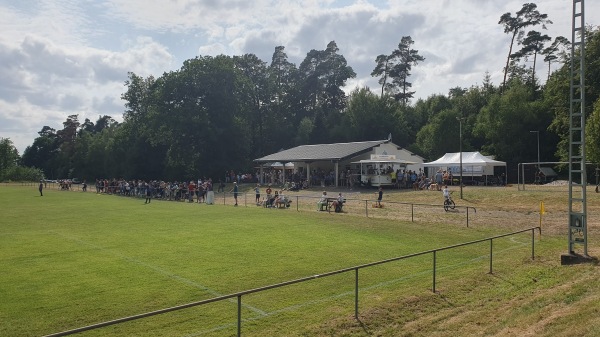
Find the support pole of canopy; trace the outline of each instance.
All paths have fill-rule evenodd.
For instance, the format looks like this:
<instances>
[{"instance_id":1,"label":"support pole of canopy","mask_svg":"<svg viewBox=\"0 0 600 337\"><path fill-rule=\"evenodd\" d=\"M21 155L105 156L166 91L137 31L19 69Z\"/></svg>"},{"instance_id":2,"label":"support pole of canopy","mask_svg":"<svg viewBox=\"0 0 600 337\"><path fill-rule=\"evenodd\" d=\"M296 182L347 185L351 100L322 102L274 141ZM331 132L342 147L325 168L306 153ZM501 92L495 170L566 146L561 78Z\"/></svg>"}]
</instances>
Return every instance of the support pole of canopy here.
<instances>
[{"instance_id":1,"label":"support pole of canopy","mask_svg":"<svg viewBox=\"0 0 600 337\"><path fill-rule=\"evenodd\" d=\"M260 184L264 184L264 178L263 165L261 162L259 169L260 180Z\"/></svg>"}]
</instances>

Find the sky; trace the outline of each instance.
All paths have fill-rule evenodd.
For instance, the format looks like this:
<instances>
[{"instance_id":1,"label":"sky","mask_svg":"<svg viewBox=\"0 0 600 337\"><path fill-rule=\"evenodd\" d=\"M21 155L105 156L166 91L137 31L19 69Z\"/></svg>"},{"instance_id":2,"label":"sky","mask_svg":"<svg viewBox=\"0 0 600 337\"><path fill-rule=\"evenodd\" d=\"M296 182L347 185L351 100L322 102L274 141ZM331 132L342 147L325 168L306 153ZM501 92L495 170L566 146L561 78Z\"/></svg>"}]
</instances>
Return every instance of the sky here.
<instances>
[{"instance_id":1,"label":"sky","mask_svg":"<svg viewBox=\"0 0 600 337\"><path fill-rule=\"evenodd\" d=\"M377 55L392 53L403 36L412 36L413 46L426 60L414 67L410 78L416 98L426 98L434 94L447 94L450 88L480 85L487 71L495 85L501 84L503 67L508 53L510 37L498 23L502 14L518 12L526 1L498 0L279 0L0 0L0 137L11 139L20 154L31 145L44 125L60 130L69 115L77 114L81 123L88 117L94 123L101 115L108 115L120 122L125 108L120 95L126 91L125 83L129 72L146 77L180 69L184 61L199 56L255 54L269 65L276 46L284 46L290 62L299 65L310 50L324 50L330 41L335 41L341 54L358 75L343 88L348 92L358 87L367 86L376 92L380 91L378 79L371 77ZM539 12L547 14L553 22L544 33L551 37L564 36L571 40L572 1L563 0L528 1L537 3ZM600 25L600 2L588 0L585 4L586 25ZM539 62L536 71L544 79L547 75L547 66Z\"/></svg>"}]
</instances>

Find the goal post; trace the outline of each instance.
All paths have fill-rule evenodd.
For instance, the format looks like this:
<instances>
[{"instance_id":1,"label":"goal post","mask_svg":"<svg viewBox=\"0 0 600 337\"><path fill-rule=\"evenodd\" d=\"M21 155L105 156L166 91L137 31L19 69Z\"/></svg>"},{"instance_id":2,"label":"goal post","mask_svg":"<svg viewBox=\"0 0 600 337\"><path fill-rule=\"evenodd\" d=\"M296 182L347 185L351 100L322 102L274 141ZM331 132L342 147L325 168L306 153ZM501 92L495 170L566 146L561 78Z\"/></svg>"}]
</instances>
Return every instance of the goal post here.
<instances>
[{"instance_id":1,"label":"goal post","mask_svg":"<svg viewBox=\"0 0 600 337\"><path fill-rule=\"evenodd\" d=\"M558 179L559 176L548 176L545 174L541 177L537 174L540 167L544 172L548 168L554 169L558 166L563 166L564 170L568 170L568 166L569 162L530 162L526 163L518 163L518 170L517 174L518 190L523 192L528 184L531 188L532 185L543 185ZM586 166L588 174L593 174L593 179L588 179L588 182L596 182L593 184L598 185L600 178L600 163L595 163L587 162ZM568 180L568 172L563 172L564 180Z\"/></svg>"}]
</instances>

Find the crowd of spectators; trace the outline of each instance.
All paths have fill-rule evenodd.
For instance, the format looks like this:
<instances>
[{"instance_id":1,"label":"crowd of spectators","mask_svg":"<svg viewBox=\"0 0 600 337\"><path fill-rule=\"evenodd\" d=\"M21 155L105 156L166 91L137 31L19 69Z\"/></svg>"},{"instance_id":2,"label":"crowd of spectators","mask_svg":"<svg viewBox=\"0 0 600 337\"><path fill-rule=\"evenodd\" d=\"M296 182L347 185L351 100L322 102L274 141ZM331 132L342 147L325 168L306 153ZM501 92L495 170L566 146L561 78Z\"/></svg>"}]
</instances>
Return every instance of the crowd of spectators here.
<instances>
[{"instance_id":1,"label":"crowd of spectators","mask_svg":"<svg viewBox=\"0 0 600 337\"><path fill-rule=\"evenodd\" d=\"M97 179L95 186L97 194L109 194L134 197L145 197L149 195L154 199L197 202L200 203L206 201L206 195L208 191L213 191L213 184L212 179L207 178L189 181L176 181L170 182L155 180L137 180L115 179Z\"/></svg>"}]
</instances>

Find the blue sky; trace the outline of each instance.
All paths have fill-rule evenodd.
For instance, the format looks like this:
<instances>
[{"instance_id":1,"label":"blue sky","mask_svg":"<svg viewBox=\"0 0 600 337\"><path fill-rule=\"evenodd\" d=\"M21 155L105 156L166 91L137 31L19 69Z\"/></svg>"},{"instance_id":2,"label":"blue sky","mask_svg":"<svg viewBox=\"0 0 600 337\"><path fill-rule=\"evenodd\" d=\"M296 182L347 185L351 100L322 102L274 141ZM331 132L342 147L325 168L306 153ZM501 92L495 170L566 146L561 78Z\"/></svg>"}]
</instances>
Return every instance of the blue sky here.
<instances>
[{"instance_id":1,"label":"blue sky","mask_svg":"<svg viewBox=\"0 0 600 337\"><path fill-rule=\"evenodd\" d=\"M347 82L347 92L359 86L367 86L378 92L377 79L370 76L377 55L390 53L398 44L402 36L410 35L416 43L412 46L427 59L414 68L410 79L417 97L424 98L436 93L447 94L449 89L456 86L467 87L481 83L486 71L490 74L494 84L500 83L510 40L497 21L504 12L517 12L525 1L475 0L406 0L386 1L364 0L312 0L308 1L228 0L0 0L0 137L11 139L21 154L45 125L59 130L68 115L77 114L82 122L86 117L95 122L100 115L109 115L121 122L125 103L120 99L129 70L141 76L159 76L165 72L179 69L184 60L201 55L240 55L251 52L269 64L276 46L283 45L290 61L299 65L310 49L324 49L329 41L335 40L340 50L357 74L357 78ZM570 39L572 0L545 0L536 2L541 13L547 13L553 22L545 32L552 37L561 35ZM586 1L586 23L600 25L600 4L595 1ZM547 66L538 62L537 73L545 79Z\"/></svg>"}]
</instances>

